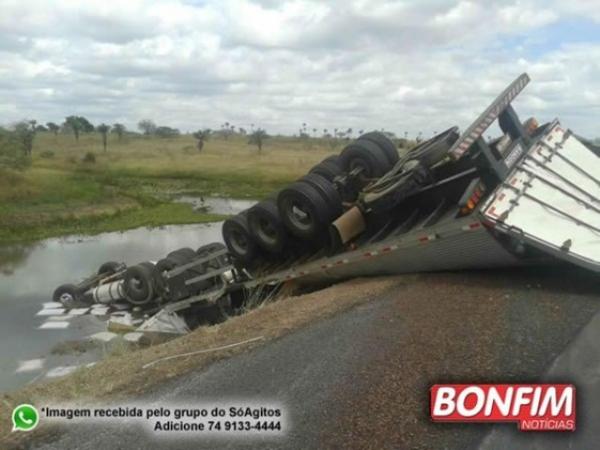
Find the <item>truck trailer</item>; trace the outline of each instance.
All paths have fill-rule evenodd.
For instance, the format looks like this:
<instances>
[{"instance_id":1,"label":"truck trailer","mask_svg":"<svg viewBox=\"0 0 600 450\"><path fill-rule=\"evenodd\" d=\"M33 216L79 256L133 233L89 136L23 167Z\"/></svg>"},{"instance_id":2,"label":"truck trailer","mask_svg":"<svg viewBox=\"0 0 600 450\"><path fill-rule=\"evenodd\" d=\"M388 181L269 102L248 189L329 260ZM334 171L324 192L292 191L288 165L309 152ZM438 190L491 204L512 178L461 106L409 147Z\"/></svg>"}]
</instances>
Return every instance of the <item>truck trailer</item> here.
<instances>
[{"instance_id":1,"label":"truck trailer","mask_svg":"<svg viewBox=\"0 0 600 450\"><path fill-rule=\"evenodd\" d=\"M93 303L130 310L145 317L139 331L184 332L198 322L198 316L215 310L222 321L249 298L263 299L292 279L301 284L327 283L359 276L389 275L413 272L492 268L521 265L569 263L600 273L600 147L562 126L558 119L541 125L533 117L522 122L511 104L529 82L529 75L523 74L513 81L461 135L454 126L401 155L384 133L368 132L344 148L339 156L332 156L313 168L309 174L246 211L223 222L224 244L216 243L194 250L187 248L176 250L157 262L145 262L128 267L121 263L108 263L81 283L59 286L53 297L68 308ZM496 123L501 135L489 140L483 135Z\"/></svg>"}]
</instances>

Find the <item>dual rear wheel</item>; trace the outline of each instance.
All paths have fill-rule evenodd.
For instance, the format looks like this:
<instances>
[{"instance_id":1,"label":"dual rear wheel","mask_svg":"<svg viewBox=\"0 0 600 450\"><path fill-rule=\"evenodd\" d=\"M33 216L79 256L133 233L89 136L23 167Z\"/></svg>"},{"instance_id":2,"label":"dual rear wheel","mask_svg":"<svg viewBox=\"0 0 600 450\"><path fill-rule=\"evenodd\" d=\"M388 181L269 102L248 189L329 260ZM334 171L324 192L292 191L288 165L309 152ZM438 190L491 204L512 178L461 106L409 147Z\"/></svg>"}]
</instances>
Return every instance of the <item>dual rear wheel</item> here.
<instances>
[{"instance_id":1,"label":"dual rear wheel","mask_svg":"<svg viewBox=\"0 0 600 450\"><path fill-rule=\"evenodd\" d=\"M225 243L231 255L242 264L251 265L259 259L273 259L285 254L298 241L326 244L329 234L329 225L344 212L342 197L335 184L339 178L356 169L360 169L358 175L366 181L380 177L389 171L399 159L396 147L382 132L370 132L361 136L354 142L345 147L341 154L329 156L310 170L308 174L280 191L277 195L260 202L248 210L226 220L222 230Z\"/></svg>"}]
</instances>

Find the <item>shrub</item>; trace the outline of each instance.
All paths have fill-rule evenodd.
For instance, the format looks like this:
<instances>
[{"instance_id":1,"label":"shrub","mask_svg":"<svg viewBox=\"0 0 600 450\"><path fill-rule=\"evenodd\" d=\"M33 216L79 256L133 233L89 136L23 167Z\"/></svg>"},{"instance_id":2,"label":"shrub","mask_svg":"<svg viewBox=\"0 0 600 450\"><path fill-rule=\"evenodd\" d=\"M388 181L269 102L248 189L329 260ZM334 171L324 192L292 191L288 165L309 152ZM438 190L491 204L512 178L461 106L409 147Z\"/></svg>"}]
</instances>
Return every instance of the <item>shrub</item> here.
<instances>
[{"instance_id":1,"label":"shrub","mask_svg":"<svg viewBox=\"0 0 600 450\"><path fill-rule=\"evenodd\" d=\"M83 162L92 164L96 162L96 157L94 153L92 152L87 152L83 158Z\"/></svg>"},{"instance_id":2,"label":"shrub","mask_svg":"<svg viewBox=\"0 0 600 450\"><path fill-rule=\"evenodd\" d=\"M18 135L14 132L0 128L0 167L15 169L25 169L30 163L30 159L26 153L22 143L20 140Z\"/></svg>"},{"instance_id":3,"label":"shrub","mask_svg":"<svg viewBox=\"0 0 600 450\"><path fill-rule=\"evenodd\" d=\"M47 150L40 153L40 155L41 158L47 158L45 159L53 158L55 155L53 151Z\"/></svg>"}]
</instances>

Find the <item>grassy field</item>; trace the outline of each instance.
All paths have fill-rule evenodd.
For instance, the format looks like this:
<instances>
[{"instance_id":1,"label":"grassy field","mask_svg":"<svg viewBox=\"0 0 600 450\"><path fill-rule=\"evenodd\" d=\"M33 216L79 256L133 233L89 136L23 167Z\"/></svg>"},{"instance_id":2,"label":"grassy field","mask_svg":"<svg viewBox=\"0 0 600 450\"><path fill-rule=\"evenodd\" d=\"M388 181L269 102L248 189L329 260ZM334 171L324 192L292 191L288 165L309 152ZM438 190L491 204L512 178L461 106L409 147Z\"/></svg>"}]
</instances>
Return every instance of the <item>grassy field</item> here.
<instances>
[{"instance_id":1,"label":"grassy field","mask_svg":"<svg viewBox=\"0 0 600 450\"><path fill-rule=\"evenodd\" d=\"M313 165L328 155L339 152L342 146L335 148L321 140L311 140L310 144L291 138L272 138L267 140L260 154L255 146L248 145L246 137L232 136L227 139L217 138L207 141L202 152L198 152L194 138L186 135L173 138L126 136L121 140L110 135L107 152L103 151L100 134L82 134L78 142L72 135L37 133L34 144L32 165L24 171L12 171L0 169L0 243L35 240L47 237L76 233L95 233L146 226L219 220L218 216L193 212L188 205L172 203L171 199L179 193L240 198L260 198L301 176ZM84 157L89 151L95 155L95 162L85 162Z\"/></svg>"}]
</instances>

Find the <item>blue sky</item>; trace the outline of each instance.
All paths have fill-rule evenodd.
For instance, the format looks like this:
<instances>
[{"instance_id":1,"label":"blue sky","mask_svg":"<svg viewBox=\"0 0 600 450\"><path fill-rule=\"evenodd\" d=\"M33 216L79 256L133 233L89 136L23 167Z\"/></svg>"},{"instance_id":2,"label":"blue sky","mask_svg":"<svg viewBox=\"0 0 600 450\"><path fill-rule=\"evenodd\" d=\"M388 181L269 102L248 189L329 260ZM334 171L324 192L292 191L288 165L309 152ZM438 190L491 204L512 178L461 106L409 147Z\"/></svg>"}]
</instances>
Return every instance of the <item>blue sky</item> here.
<instances>
[{"instance_id":1,"label":"blue sky","mask_svg":"<svg viewBox=\"0 0 600 450\"><path fill-rule=\"evenodd\" d=\"M60 121L70 114L84 115L94 122L122 122L133 129L141 118L186 130L217 128L225 121L245 127L252 123L274 133L295 133L304 121L312 128L384 129L404 134L428 133L455 125L465 126L518 74L527 71L533 80L517 103L522 115L534 115L545 121L558 116L566 126L588 136L600 136L597 125L600 111L600 2L535 0L449 1L439 0L407 1L363 0L341 1L210 0L202 1L155 0L89 0L85 2L26 0L0 0L0 123L8 124L27 117L42 121Z\"/></svg>"},{"instance_id":2,"label":"blue sky","mask_svg":"<svg viewBox=\"0 0 600 450\"><path fill-rule=\"evenodd\" d=\"M528 58L537 59L542 57L546 54L549 54L562 47L575 44L600 44L600 26L596 21L581 17L578 18L569 18L559 19L555 22L537 29L530 30L518 36L508 37L504 39L500 39L505 47L509 49L515 49L522 46L522 51Z\"/></svg>"}]
</instances>

